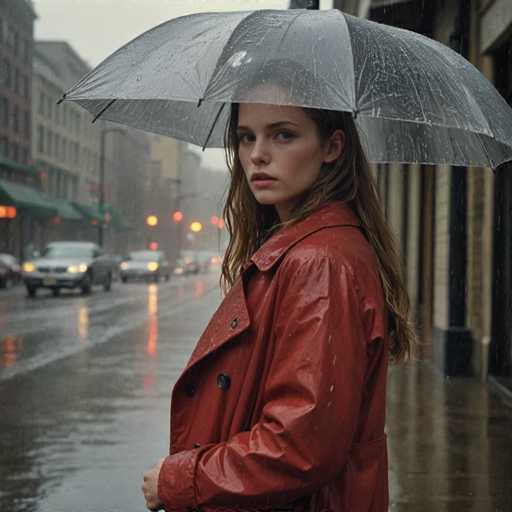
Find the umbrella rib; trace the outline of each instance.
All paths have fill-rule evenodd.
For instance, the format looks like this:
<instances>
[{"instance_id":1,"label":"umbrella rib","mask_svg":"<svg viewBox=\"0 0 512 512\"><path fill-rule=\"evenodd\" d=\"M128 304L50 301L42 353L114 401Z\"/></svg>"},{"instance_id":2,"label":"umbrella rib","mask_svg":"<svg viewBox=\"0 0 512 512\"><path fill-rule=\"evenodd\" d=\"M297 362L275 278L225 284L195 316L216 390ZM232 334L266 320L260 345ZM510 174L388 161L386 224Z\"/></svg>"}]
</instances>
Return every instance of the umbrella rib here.
<instances>
[{"instance_id":1,"label":"umbrella rib","mask_svg":"<svg viewBox=\"0 0 512 512\"><path fill-rule=\"evenodd\" d=\"M117 100L115 99L113 99L93 118L92 123L95 123L100 116Z\"/></svg>"},{"instance_id":2,"label":"umbrella rib","mask_svg":"<svg viewBox=\"0 0 512 512\"><path fill-rule=\"evenodd\" d=\"M202 151L204 151L209 141L217 122L220 115L226 104L226 102L222 103L214 119L202 148Z\"/></svg>"}]
</instances>

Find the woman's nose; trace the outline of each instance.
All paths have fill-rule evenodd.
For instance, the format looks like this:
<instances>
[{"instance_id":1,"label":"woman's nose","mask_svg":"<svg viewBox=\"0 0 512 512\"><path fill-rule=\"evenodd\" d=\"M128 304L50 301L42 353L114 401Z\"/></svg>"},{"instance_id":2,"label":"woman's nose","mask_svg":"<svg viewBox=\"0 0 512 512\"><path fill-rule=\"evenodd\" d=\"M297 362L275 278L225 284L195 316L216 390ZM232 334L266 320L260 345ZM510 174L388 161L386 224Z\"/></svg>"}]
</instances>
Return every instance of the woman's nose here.
<instances>
[{"instance_id":1,"label":"woman's nose","mask_svg":"<svg viewBox=\"0 0 512 512\"><path fill-rule=\"evenodd\" d=\"M265 164L269 162L269 153L267 145L264 140L265 139L260 138L256 138L255 142L254 142L250 156L251 160L253 164L258 165Z\"/></svg>"}]
</instances>

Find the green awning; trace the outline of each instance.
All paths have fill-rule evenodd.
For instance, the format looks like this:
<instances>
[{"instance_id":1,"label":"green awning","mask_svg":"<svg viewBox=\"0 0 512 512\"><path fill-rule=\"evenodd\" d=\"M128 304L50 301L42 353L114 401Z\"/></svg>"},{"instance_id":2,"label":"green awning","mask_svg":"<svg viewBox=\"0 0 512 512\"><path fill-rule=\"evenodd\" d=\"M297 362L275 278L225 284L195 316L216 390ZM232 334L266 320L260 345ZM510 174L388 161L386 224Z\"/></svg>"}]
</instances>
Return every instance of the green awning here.
<instances>
[{"instance_id":1,"label":"green awning","mask_svg":"<svg viewBox=\"0 0 512 512\"><path fill-rule=\"evenodd\" d=\"M99 223L103 221L103 216L100 209L99 210L98 205L89 205L81 203L76 202L72 202L72 206L80 212L87 221L94 221Z\"/></svg>"},{"instance_id":2,"label":"green awning","mask_svg":"<svg viewBox=\"0 0 512 512\"><path fill-rule=\"evenodd\" d=\"M37 169L32 166L21 164L18 162L9 159L3 156L0 156L0 167L4 167L10 169L23 172L24 173L32 175L37 175Z\"/></svg>"},{"instance_id":3,"label":"green awning","mask_svg":"<svg viewBox=\"0 0 512 512\"><path fill-rule=\"evenodd\" d=\"M120 231L129 230L133 228L126 223L123 219L122 215L110 205L104 205L104 212L109 215L111 225L115 229Z\"/></svg>"},{"instance_id":4,"label":"green awning","mask_svg":"<svg viewBox=\"0 0 512 512\"><path fill-rule=\"evenodd\" d=\"M61 199L50 199L55 205L58 209L58 216L66 220L73 220L78 221L84 219L83 215L69 202L65 200Z\"/></svg>"},{"instance_id":5,"label":"green awning","mask_svg":"<svg viewBox=\"0 0 512 512\"><path fill-rule=\"evenodd\" d=\"M52 217L58 214L58 208L51 200L46 198L36 189L8 181L4 180L0 180L0 202L8 206L14 206L21 210L25 210L35 217L46 218Z\"/></svg>"}]
</instances>

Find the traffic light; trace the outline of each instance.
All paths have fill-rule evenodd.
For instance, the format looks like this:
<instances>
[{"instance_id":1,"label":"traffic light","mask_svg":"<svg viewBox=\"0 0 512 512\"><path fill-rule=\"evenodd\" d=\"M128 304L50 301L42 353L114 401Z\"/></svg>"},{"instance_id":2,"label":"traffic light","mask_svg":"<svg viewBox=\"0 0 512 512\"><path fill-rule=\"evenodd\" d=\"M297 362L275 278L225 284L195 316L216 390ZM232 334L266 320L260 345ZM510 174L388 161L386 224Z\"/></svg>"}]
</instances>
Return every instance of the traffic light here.
<instances>
[{"instance_id":1,"label":"traffic light","mask_svg":"<svg viewBox=\"0 0 512 512\"><path fill-rule=\"evenodd\" d=\"M201 231L202 229L202 224L200 223L201 222L195 221L190 224L190 230L195 233L197 233Z\"/></svg>"},{"instance_id":2,"label":"traffic light","mask_svg":"<svg viewBox=\"0 0 512 512\"><path fill-rule=\"evenodd\" d=\"M154 242L154 241L149 243L149 248L151 251L155 251L158 250L159 246L158 242Z\"/></svg>"},{"instance_id":3,"label":"traffic light","mask_svg":"<svg viewBox=\"0 0 512 512\"><path fill-rule=\"evenodd\" d=\"M183 219L183 213L180 211L175 211L172 216L173 221L177 223L181 222Z\"/></svg>"},{"instance_id":4,"label":"traffic light","mask_svg":"<svg viewBox=\"0 0 512 512\"><path fill-rule=\"evenodd\" d=\"M146 223L149 227L153 227L157 226L158 222L158 217L155 215L148 215L146 218Z\"/></svg>"}]
</instances>

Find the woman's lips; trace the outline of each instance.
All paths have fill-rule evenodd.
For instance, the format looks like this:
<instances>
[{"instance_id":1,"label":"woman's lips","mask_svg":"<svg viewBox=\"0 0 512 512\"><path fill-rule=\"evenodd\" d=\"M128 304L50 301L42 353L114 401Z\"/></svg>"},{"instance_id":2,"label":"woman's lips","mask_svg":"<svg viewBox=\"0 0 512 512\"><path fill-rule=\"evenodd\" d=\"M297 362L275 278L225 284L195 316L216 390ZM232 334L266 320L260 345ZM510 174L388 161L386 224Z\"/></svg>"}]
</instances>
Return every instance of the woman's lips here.
<instances>
[{"instance_id":1,"label":"woman's lips","mask_svg":"<svg viewBox=\"0 0 512 512\"><path fill-rule=\"evenodd\" d=\"M252 181L253 186L258 189L262 189L271 187L277 180L275 179L258 179Z\"/></svg>"}]
</instances>

